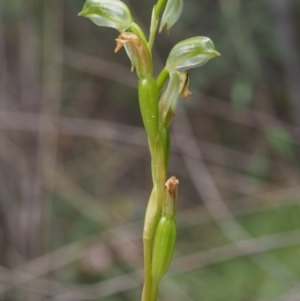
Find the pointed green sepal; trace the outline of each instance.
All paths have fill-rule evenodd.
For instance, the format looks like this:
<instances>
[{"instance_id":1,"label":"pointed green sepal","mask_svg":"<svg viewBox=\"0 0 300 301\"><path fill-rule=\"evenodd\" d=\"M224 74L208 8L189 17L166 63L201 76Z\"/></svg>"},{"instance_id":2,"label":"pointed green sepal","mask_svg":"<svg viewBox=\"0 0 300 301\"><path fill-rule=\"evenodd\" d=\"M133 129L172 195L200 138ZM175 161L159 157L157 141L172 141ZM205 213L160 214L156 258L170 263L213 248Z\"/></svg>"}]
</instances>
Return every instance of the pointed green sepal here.
<instances>
[{"instance_id":1,"label":"pointed green sepal","mask_svg":"<svg viewBox=\"0 0 300 301\"><path fill-rule=\"evenodd\" d=\"M161 120L165 120L168 115L168 114L170 110L171 115L175 115L175 109L177 104L178 96L180 92L179 90L180 88L180 73L176 71L175 72L171 72L169 75L169 80L168 85L166 89L162 95L160 99L160 112Z\"/></svg>"},{"instance_id":2,"label":"pointed green sepal","mask_svg":"<svg viewBox=\"0 0 300 301\"><path fill-rule=\"evenodd\" d=\"M176 22L179 18L182 12L183 8L183 0L168 0L162 17L159 31L160 33L165 25L167 26L167 32L169 33L171 28Z\"/></svg>"},{"instance_id":3,"label":"pointed green sepal","mask_svg":"<svg viewBox=\"0 0 300 301\"><path fill-rule=\"evenodd\" d=\"M168 127L170 122L170 115L175 116L175 112L178 100L179 95L181 95L187 103L188 95L192 93L188 89L189 80L189 76L187 72L181 72L175 71L169 73L169 80L168 85L165 91L162 95L160 99L160 116L161 120L165 127Z\"/></svg>"},{"instance_id":4,"label":"pointed green sepal","mask_svg":"<svg viewBox=\"0 0 300 301\"><path fill-rule=\"evenodd\" d=\"M186 70L192 68L198 67L203 65L209 60L217 56L220 56L219 52L217 52L213 43L210 39L206 37L199 36L184 40L175 45L172 49L167 60L166 69L170 72L177 71L181 72Z\"/></svg>"},{"instance_id":5,"label":"pointed green sepal","mask_svg":"<svg viewBox=\"0 0 300 301\"><path fill-rule=\"evenodd\" d=\"M131 12L127 6L123 2L119 0L87 0L84 5L82 10L79 14L79 16L87 17L98 26L102 26L114 28L121 32L125 31L130 27L133 22L133 18Z\"/></svg>"}]
</instances>

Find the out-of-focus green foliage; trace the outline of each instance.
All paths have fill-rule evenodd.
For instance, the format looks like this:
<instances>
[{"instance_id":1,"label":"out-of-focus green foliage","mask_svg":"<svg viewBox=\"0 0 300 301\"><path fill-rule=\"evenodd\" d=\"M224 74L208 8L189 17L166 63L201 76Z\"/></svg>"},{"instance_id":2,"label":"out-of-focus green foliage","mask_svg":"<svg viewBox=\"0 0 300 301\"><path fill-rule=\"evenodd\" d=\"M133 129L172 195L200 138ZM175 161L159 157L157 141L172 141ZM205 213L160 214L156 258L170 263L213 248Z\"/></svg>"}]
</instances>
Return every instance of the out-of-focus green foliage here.
<instances>
[{"instance_id":1,"label":"out-of-focus green foliage","mask_svg":"<svg viewBox=\"0 0 300 301\"><path fill-rule=\"evenodd\" d=\"M267 130L267 138L271 145L274 149L276 151L284 157L290 158L293 154L293 150L295 142L295 141L288 131L287 133L287 131L283 128L278 126L276 127L272 127L268 129Z\"/></svg>"}]
</instances>

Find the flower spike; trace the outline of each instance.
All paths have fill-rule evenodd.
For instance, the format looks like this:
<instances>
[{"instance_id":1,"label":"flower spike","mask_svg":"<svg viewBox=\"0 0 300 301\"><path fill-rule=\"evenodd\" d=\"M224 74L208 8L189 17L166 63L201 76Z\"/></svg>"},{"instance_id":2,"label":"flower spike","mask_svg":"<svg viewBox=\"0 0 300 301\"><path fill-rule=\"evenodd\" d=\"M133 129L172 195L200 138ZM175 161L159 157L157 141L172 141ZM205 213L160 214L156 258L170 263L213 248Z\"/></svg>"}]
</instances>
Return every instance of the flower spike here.
<instances>
[{"instance_id":1,"label":"flower spike","mask_svg":"<svg viewBox=\"0 0 300 301\"><path fill-rule=\"evenodd\" d=\"M217 52L213 43L210 39L206 37L199 36L197 37L190 38L176 44L172 49L167 60L166 68L169 72L176 71L182 72L192 68L198 67L204 65L208 61L216 56L220 56L219 52Z\"/></svg>"}]
</instances>

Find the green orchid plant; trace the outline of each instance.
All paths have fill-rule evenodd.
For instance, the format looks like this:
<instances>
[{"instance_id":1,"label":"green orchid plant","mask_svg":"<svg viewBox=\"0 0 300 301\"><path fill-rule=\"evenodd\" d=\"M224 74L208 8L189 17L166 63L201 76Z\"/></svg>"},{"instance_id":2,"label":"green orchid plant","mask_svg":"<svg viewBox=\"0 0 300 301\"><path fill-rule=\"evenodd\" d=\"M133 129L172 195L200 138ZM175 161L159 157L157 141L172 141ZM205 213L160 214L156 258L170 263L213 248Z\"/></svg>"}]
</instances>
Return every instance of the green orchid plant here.
<instances>
[{"instance_id":1,"label":"green orchid plant","mask_svg":"<svg viewBox=\"0 0 300 301\"><path fill-rule=\"evenodd\" d=\"M151 158L151 166L153 186L146 210L143 234L144 260L144 285L142 297L142 301L157 301L159 283L169 267L173 252L176 238L176 225L175 218L178 184L178 180L174 175L167 180L167 173L170 154L170 140L169 127L175 114L178 99L181 95L186 102L190 93L188 89L189 83L189 76L187 70L196 67L202 66L209 60L220 55L216 50L213 43L209 38L200 36L187 39L180 42L171 49L164 68L155 79L153 72L152 49L160 21L159 33L166 25L167 33L180 17L183 7L183 0L158 0L153 8L149 33L149 38L147 39L142 29L135 23L131 12L127 5L119 0L87 0L84 5L79 15L88 18L97 25L114 28L120 32L116 40L116 52L124 48L131 62L131 71L135 69L138 79L138 96L141 113L148 141Z\"/></svg>"}]
</instances>

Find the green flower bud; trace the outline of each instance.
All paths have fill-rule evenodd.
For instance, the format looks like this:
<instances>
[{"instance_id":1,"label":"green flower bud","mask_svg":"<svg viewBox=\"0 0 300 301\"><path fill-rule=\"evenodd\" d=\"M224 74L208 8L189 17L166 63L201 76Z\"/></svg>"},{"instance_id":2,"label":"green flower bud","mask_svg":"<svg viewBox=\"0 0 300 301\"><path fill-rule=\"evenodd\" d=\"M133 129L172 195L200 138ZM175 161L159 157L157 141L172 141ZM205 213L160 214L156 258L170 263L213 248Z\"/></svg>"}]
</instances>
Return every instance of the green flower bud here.
<instances>
[{"instance_id":1,"label":"green flower bud","mask_svg":"<svg viewBox=\"0 0 300 301\"><path fill-rule=\"evenodd\" d=\"M118 0L87 0L84 5L82 10L79 14L79 16L83 16L88 18L97 25L100 26L111 27L116 29L121 32L126 31L131 26L133 22L133 18L131 13L129 9L122 1Z\"/></svg>"},{"instance_id":2,"label":"green flower bud","mask_svg":"<svg viewBox=\"0 0 300 301\"><path fill-rule=\"evenodd\" d=\"M188 69L198 67L203 65L209 60L217 56L220 56L219 52L217 52L213 43L209 38L200 36L187 39L176 44L172 49L167 60L166 66L166 70L170 72L177 71L182 72Z\"/></svg>"},{"instance_id":3,"label":"green flower bud","mask_svg":"<svg viewBox=\"0 0 300 301\"><path fill-rule=\"evenodd\" d=\"M175 244L177 232L177 227L174 218L170 218L163 216L160 219L155 232L153 249L152 266L152 271L153 285L157 284L165 274L168 268L171 261Z\"/></svg>"},{"instance_id":4,"label":"green flower bud","mask_svg":"<svg viewBox=\"0 0 300 301\"><path fill-rule=\"evenodd\" d=\"M174 25L179 18L182 12L183 8L183 0L168 0L167 4L162 17L160 26L159 31L160 32L161 32L164 26L167 25L167 30L168 34L170 32L170 28Z\"/></svg>"},{"instance_id":5,"label":"green flower bud","mask_svg":"<svg viewBox=\"0 0 300 301\"><path fill-rule=\"evenodd\" d=\"M176 222L174 218L176 207L178 181L174 175L166 183L166 189L162 209L162 215L159 221L155 232L154 239L153 251L152 256L152 285L151 300L156 300L159 282L166 272L170 264L172 257L176 239L177 229Z\"/></svg>"}]
</instances>

